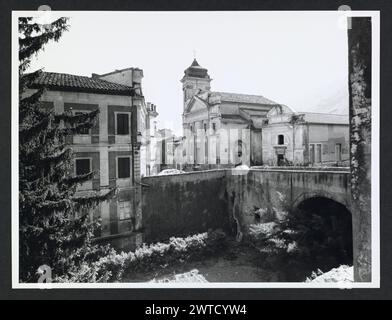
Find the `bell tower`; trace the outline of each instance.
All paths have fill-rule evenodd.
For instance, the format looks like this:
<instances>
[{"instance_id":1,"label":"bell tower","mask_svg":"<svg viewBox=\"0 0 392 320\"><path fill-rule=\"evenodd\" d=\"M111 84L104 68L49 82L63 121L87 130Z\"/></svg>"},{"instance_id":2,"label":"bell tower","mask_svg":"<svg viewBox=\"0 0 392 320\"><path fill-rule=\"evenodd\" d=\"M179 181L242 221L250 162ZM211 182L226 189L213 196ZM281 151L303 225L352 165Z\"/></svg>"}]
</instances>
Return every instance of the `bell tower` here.
<instances>
[{"instance_id":1,"label":"bell tower","mask_svg":"<svg viewBox=\"0 0 392 320\"><path fill-rule=\"evenodd\" d=\"M184 71L184 75L181 81L183 85L183 98L184 110L185 108L186 102L190 99L195 95L202 92L210 91L210 84L211 80L212 80L208 74L208 70L200 66L196 59L194 59L191 65Z\"/></svg>"}]
</instances>

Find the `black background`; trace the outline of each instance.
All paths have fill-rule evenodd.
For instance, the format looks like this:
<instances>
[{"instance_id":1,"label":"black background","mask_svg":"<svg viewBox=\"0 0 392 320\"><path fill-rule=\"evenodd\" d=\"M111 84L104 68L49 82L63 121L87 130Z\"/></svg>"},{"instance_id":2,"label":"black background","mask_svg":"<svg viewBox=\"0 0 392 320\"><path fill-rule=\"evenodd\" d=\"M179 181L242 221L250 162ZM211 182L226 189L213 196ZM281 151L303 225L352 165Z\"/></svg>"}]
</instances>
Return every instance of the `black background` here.
<instances>
[{"instance_id":1,"label":"black background","mask_svg":"<svg viewBox=\"0 0 392 320\"><path fill-rule=\"evenodd\" d=\"M331 1L323 0L266 0L262 1L250 0L233 1L223 0L200 0L196 1L176 0L159 0L151 1L141 0L125 1L115 0L105 1L101 0L89 1L82 0L54 1L8 1L0 0L0 28L1 32L0 43L1 82L0 89L0 149L1 153L0 178L0 299L139 299L143 300L154 299L232 299L236 300L271 299L392 299L392 252L391 248L392 238L392 198L389 191L392 175L389 163L392 159L392 138L390 121L392 111L391 84L392 72L391 38L392 32L392 0L382 0ZM33 290L23 289L12 289L11 278L11 136L11 10L37 10L38 6L47 4L54 10L119 10L140 11L165 10L181 11L192 10L335 10L342 5L349 5L352 10L380 10L380 25L381 29L380 42L380 127L380 185L381 289L354 289L350 290L328 289L96 289ZM150 302L144 301L139 306L150 305Z\"/></svg>"}]
</instances>

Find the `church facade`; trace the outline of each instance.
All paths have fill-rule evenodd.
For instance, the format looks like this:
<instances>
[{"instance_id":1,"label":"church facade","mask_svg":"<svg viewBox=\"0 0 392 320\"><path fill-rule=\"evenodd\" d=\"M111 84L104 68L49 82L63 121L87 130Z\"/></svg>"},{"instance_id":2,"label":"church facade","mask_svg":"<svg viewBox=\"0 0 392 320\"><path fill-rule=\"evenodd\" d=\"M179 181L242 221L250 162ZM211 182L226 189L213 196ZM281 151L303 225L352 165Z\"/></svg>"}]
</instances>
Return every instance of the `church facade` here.
<instances>
[{"instance_id":1,"label":"church facade","mask_svg":"<svg viewBox=\"0 0 392 320\"><path fill-rule=\"evenodd\" d=\"M240 165L253 166L265 165L272 166L292 165L307 166L334 165L342 166L347 163L349 151L349 139L348 115L311 113L312 112L297 112L289 107L266 98L264 96L212 91L211 86L211 79L207 69L200 66L195 58L193 62L184 72L184 76L181 80L183 91L183 137L181 143L176 145L174 167L181 169L198 170L204 169L232 167Z\"/></svg>"},{"instance_id":2,"label":"church facade","mask_svg":"<svg viewBox=\"0 0 392 320\"><path fill-rule=\"evenodd\" d=\"M176 152L182 156L181 161L184 165L199 168L211 168L241 165L262 165L262 135L261 128L268 112L275 106L279 106L279 104L260 95L252 95L211 91L211 80L207 69L200 66L195 58L193 62L185 71L181 81L183 86L183 129L184 137L182 145L182 152Z\"/></svg>"}]
</instances>

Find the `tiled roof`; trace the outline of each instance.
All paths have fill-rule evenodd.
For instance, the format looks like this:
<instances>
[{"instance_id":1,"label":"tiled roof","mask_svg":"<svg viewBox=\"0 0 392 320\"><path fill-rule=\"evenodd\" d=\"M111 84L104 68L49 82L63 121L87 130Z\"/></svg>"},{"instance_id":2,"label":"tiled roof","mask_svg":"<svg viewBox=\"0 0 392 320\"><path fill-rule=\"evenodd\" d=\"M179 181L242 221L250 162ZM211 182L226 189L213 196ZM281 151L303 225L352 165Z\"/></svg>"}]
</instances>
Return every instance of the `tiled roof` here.
<instances>
[{"instance_id":1,"label":"tiled roof","mask_svg":"<svg viewBox=\"0 0 392 320\"><path fill-rule=\"evenodd\" d=\"M349 116L347 115L336 114L320 113L314 113L306 112L304 113L298 113L300 114L304 114L304 120L309 123L330 124L349 124Z\"/></svg>"},{"instance_id":2,"label":"tiled roof","mask_svg":"<svg viewBox=\"0 0 392 320\"><path fill-rule=\"evenodd\" d=\"M61 73L47 72L42 72L39 76L34 82L32 87L44 86L51 90L68 91L95 93L130 96L133 95L133 90L131 87L114 83L99 79L82 76Z\"/></svg>"},{"instance_id":3,"label":"tiled roof","mask_svg":"<svg viewBox=\"0 0 392 320\"><path fill-rule=\"evenodd\" d=\"M240 94L236 93L220 92L211 92L210 96L213 97L220 97L220 101L239 103L259 104L266 105L277 105L279 104L275 102L264 97L260 95L256 95Z\"/></svg>"}]
</instances>

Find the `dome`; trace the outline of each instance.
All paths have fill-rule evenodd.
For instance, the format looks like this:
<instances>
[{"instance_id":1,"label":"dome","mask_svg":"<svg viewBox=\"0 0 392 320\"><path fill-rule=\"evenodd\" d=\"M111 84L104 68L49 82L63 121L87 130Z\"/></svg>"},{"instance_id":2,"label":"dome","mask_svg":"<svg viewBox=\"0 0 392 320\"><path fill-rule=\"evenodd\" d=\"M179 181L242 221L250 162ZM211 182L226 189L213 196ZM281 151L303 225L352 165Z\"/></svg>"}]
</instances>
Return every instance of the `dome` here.
<instances>
[{"instance_id":1,"label":"dome","mask_svg":"<svg viewBox=\"0 0 392 320\"><path fill-rule=\"evenodd\" d=\"M192 77L201 78L205 78L209 79L208 70L200 66L196 59L194 59L190 67L187 68L184 72L185 76Z\"/></svg>"}]
</instances>

